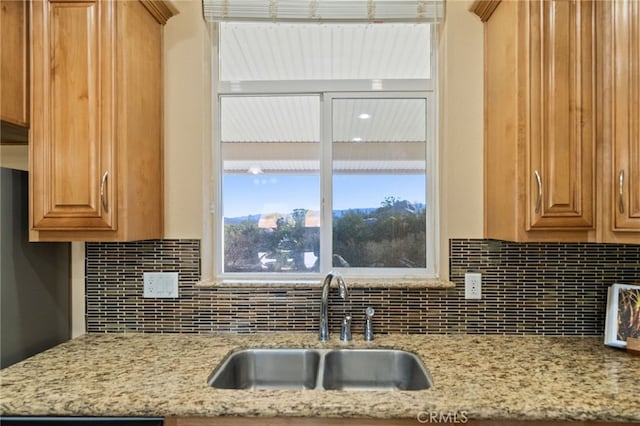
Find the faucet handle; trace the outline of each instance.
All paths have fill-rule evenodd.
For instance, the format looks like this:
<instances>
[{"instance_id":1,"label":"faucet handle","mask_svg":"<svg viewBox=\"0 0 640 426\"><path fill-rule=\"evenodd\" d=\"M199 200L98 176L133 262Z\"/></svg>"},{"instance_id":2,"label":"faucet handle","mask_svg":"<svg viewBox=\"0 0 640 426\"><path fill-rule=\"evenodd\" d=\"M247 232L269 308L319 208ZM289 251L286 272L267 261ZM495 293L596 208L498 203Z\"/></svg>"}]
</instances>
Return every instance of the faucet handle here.
<instances>
[{"instance_id":1,"label":"faucet handle","mask_svg":"<svg viewBox=\"0 0 640 426\"><path fill-rule=\"evenodd\" d=\"M364 335L365 341L371 341L374 339L373 335L372 322L372 318L375 312L375 310L371 307L367 307L365 311L366 316L365 327Z\"/></svg>"},{"instance_id":2,"label":"faucet handle","mask_svg":"<svg viewBox=\"0 0 640 426\"><path fill-rule=\"evenodd\" d=\"M351 329L351 322L352 318L351 315L345 315L342 322L341 333L340 340L343 341L347 342L352 340Z\"/></svg>"}]
</instances>

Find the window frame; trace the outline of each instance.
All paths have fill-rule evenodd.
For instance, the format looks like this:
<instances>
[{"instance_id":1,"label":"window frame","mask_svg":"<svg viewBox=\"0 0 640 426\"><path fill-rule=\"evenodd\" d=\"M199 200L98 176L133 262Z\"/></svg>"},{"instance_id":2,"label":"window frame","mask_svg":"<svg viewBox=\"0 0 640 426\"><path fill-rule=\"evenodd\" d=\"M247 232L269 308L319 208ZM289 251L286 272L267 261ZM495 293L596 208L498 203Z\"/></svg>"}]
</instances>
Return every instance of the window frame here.
<instances>
[{"instance_id":1,"label":"window frame","mask_svg":"<svg viewBox=\"0 0 640 426\"><path fill-rule=\"evenodd\" d=\"M347 278L367 280L386 280L439 279L440 239L439 208L439 135L438 92L436 26L431 24L431 79L316 80L270 81L218 81L219 53L217 43L213 45L211 58L212 64L212 94L211 117L216 119L212 127L211 156L205 163L210 165L210 169L204 172L209 187L205 190L204 231L202 261L203 281L213 281L221 283L270 283L287 284L315 282L331 270L337 270ZM321 228L320 271L312 273L251 273L223 272L224 262L224 219L222 213L222 181L223 171L221 151L221 98L225 96L283 96L312 95L320 97L321 122L320 135ZM426 119L425 173L426 228L426 268L341 268L332 266L332 181L333 177L332 152L332 100L352 98L410 98L425 99L427 112ZM323 242L328 243L328 248L323 246Z\"/></svg>"},{"instance_id":2,"label":"window frame","mask_svg":"<svg viewBox=\"0 0 640 426\"><path fill-rule=\"evenodd\" d=\"M333 194L333 138L331 137L333 112L332 107L333 100L340 99L424 99L427 113L425 119L425 189L426 219L425 227L426 235L435 235L435 215L433 210L437 208L435 196L438 187L431 187L436 182L427 172L435 168L437 162L432 149L436 143L434 119L433 97L428 91L408 91L402 92L380 91L370 92L335 92L325 93L321 101L323 112L322 116L321 145L322 154L321 161L321 194L329 198L321 203L321 242L329 243L329 248L320 251L321 257L321 267L328 264L328 269L324 273L335 270L350 278L394 278L405 279L413 277L418 278L437 278L436 272L437 244L435 238L426 238L426 268L373 268L353 267L345 268L332 266L333 216L332 198ZM321 268L320 276L324 274Z\"/></svg>"}]
</instances>

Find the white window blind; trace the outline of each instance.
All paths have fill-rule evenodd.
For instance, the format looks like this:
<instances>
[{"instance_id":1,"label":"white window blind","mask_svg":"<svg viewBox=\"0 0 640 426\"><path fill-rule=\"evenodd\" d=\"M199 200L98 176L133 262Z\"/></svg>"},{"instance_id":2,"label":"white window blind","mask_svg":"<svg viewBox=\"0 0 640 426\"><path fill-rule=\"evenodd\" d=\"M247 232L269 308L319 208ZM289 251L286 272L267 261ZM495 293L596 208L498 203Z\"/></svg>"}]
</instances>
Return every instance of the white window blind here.
<instances>
[{"instance_id":1,"label":"white window blind","mask_svg":"<svg viewBox=\"0 0 640 426\"><path fill-rule=\"evenodd\" d=\"M203 6L205 19L212 22L223 21L258 21L265 20L277 22L380 22L440 22L444 16L444 8L445 0L415 0L411 1L403 0L203 0Z\"/></svg>"}]
</instances>

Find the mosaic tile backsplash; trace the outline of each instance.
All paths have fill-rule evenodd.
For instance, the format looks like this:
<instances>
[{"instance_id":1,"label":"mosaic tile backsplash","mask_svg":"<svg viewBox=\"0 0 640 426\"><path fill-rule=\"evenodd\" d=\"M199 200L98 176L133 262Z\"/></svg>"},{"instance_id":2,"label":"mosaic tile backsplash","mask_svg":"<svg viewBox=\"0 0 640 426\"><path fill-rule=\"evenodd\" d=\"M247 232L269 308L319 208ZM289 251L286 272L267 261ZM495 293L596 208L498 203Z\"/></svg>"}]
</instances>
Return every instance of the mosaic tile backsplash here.
<instances>
[{"instance_id":1,"label":"mosaic tile backsplash","mask_svg":"<svg viewBox=\"0 0 640 426\"><path fill-rule=\"evenodd\" d=\"M613 283L629 283L640 281L640 245L537 243L516 243L477 239L456 239L450 241L450 277L457 285L455 289L352 288L348 302L338 299L335 291L330 302L331 331L338 332L343 314L352 313L354 335L362 335L365 307L371 306L375 308L374 325L375 333L456 333L489 334L597 335L603 334L607 286ZM239 288L195 288L200 275L200 246L198 240L155 240L129 243L86 243L87 332L238 333L283 332L312 332L317 330L320 287ZM172 272L179 271L179 299L143 299L143 272ZM464 300L464 274L467 270L483 273L482 300Z\"/></svg>"}]
</instances>

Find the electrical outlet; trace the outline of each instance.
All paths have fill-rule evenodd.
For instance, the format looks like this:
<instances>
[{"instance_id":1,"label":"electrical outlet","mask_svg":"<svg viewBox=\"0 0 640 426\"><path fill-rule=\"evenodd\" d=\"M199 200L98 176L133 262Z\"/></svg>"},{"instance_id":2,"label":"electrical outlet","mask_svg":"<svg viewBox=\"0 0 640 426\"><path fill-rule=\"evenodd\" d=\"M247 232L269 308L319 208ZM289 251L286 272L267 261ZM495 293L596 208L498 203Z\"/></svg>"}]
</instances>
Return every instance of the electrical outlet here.
<instances>
[{"instance_id":1,"label":"electrical outlet","mask_svg":"<svg viewBox=\"0 0 640 426\"><path fill-rule=\"evenodd\" d=\"M481 273L465 273L465 299L481 299L481 293L482 277Z\"/></svg>"},{"instance_id":2,"label":"electrical outlet","mask_svg":"<svg viewBox=\"0 0 640 426\"><path fill-rule=\"evenodd\" d=\"M148 273L143 273L144 287L144 291L143 298L178 298L178 272Z\"/></svg>"}]
</instances>

